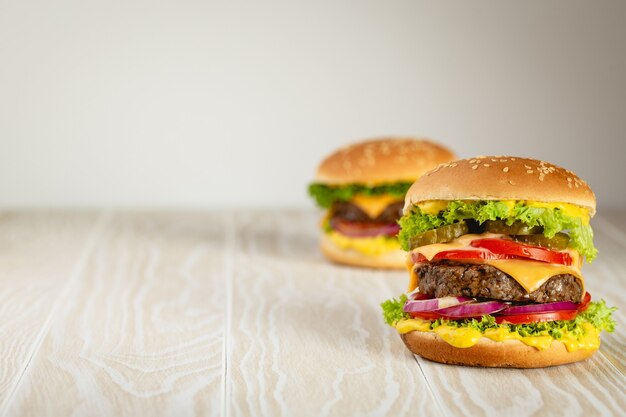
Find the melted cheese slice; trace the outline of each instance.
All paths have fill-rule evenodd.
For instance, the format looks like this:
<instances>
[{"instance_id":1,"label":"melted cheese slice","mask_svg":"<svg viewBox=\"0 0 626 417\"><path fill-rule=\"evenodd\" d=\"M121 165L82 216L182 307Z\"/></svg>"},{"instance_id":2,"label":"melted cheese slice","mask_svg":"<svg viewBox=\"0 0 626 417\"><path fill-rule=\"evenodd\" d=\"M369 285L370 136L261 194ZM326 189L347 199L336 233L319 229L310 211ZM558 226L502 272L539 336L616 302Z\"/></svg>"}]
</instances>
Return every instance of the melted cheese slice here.
<instances>
[{"instance_id":1,"label":"melted cheese slice","mask_svg":"<svg viewBox=\"0 0 626 417\"><path fill-rule=\"evenodd\" d=\"M474 262L492 266L511 276L529 293L536 290L553 276L563 274L569 274L580 280L584 292L584 279L581 272L582 259L577 251L567 250L573 261L571 266L547 263L538 261L518 259L512 260L477 260ZM470 246L472 240L487 238L499 238L503 235L485 233L480 235L472 234L465 235L450 243L428 245L417 248L412 253L417 254L421 254L430 261L440 252L455 249L477 249ZM418 286L418 279L414 272L414 268L411 268L411 277L408 292L412 291ZM473 262L465 260L462 262Z\"/></svg>"},{"instance_id":2,"label":"melted cheese slice","mask_svg":"<svg viewBox=\"0 0 626 417\"><path fill-rule=\"evenodd\" d=\"M366 196L361 194L357 194L352 198L351 203L356 205L364 211L369 217L374 218L378 217L390 204L398 202L402 202L402 199L386 194L378 196Z\"/></svg>"}]
</instances>

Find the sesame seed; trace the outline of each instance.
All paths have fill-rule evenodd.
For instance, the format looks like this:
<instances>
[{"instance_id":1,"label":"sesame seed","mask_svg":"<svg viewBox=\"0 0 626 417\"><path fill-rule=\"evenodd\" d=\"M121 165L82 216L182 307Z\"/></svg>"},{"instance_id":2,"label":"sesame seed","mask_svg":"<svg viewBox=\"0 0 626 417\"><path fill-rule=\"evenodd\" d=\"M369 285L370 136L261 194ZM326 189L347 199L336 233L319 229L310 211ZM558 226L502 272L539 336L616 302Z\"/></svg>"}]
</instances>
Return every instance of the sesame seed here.
<instances>
[{"instance_id":1,"label":"sesame seed","mask_svg":"<svg viewBox=\"0 0 626 417\"><path fill-rule=\"evenodd\" d=\"M510 180L508 181L510 185L515 185L515 182L512 180Z\"/></svg>"},{"instance_id":2,"label":"sesame seed","mask_svg":"<svg viewBox=\"0 0 626 417\"><path fill-rule=\"evenodd\" d=\"M509 167L507 167L509 166L505 167L501 170L506 173L507 172L509 171Z\"/></svg>"},{"instance_id":3,"label":"sesame seed","mask_svg":"<svg viewBox=\"0 0 626 417\"><path fill-rule=\"evenodd\" d=\"M478 167L478 165L473 165L471 168L474 170L476 170Z\"/></svg>"},{"instance_id":4,"label":"sesame seed","mask_svg":"<svg viewBox=\"0 0 626 417\"><path fill-rule=\"evenodd\" d=\"M531 174L535 171L531 170L528 170L526 172L529 174Z\"/></svg>"},{"instance_id":5,"label":"sesame seed","mask_svg":"<svg viewBox=\"0 0 626 417\"><path fill-rule=\"evenodd\" d=\"M484 167L490 167L490 164L484 164Z\"/></svg>"},{"instance_id":6,"label":"sesame seed","mask_svg":"<svg viewBox=\"0 0 626 417\"><path fill-rule=\"evenodd\" d=\"M572 178L570 177L568 177L567 180L568 182L572 182Z\"/></svg>"},{"instance_id":7,"label":"sesame seed","mask_svg":"<svg viewBox=\"0 0 626 417\"><path fill-rule=\"evenodd\" d=\"M531 169L531 166L527 165L524 165L526 169Z\"/></svg>"}]
</instances>

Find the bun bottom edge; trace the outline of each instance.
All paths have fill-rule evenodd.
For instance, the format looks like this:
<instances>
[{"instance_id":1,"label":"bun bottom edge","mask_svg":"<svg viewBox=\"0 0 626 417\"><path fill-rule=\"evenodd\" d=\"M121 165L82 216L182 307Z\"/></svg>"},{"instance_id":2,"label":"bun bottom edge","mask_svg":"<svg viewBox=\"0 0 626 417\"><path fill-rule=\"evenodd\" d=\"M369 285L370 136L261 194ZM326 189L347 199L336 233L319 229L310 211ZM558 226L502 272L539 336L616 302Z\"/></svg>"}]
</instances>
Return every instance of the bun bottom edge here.
<instances>
[{"instance_id":1,"label":"bun bottom edge","mask_svg":"<svg viewBox=\"0 0 626 417\"><path fill-rule=\"evenodd\" d=\"M513 368L541 368L577 362L587 359L595 353L596 349L568 351L563 343L559 341L553 341L549 349L539 350L516 340L512 340L501 342L496 342L486 338L482 338L473 346L466 348L457 348L444 341L436 333L413 331L400 336L407 348L413 353L432 361L446 364L482 367Z\"/></svg>"},{"instance_id":2,"label":"bun bottom edge","mask_svg":"<svg viewBox=\"0 0 626 417\"><path fill-rule=\"evenodd\" d=\"M383 269L407 269L406 259L407 255L404 251L398 249L379 255L367 255L352 249L344 249L339 247L329 238L325 235L322 235L320 246L322 252L327 258L336 263L346 265L370 268Z\"/></svg>"}]
</instances>

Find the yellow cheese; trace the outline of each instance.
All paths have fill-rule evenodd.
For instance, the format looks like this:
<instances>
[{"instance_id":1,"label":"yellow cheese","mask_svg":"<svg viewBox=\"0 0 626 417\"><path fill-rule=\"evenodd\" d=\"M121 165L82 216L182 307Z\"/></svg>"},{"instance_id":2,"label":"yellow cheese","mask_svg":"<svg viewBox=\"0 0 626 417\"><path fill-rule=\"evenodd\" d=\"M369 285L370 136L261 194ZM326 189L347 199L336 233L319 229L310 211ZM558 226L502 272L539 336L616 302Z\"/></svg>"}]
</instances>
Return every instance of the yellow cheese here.
<instances>
[{"instance_id":1,"label":"yellow cheese","mask_svg":"<svg viewBox=\"0 0 626 417\"><path fill-rule=\"evenodd\" d=\"M335 231L329 231L328 235L335 245L343 249L352 249L364 254L372 256L381 255L388 252L400 249L400 243L396 238L383 236L369 237L349 237L341 234Z\"/></svg>"},{"instance_id":2,"label":"yellow cheese","mask_svg":"<svg viewBox=\"0 0 626 417\"><path fill-rule=\"evenodd\" d=\"M537 289L553 276L561 274L570 274L580 280L584 292L584 279L581 272L581 266L582 260L577 251L571 250L567 250L573 261L571 266L552 264L538 261L517 259L513 260L478 260L479 264L484 264L492 266L511 276L528 292L532 292ZM470 246L472 240L488 238L499 238L503 235L485 233L480 235L472 234L464 235L457 239L449 243L428 245L417 248L412 252L421 254L430 261L440 252L455 249L475 249ZM410 281L417 286L417 278L415 277ZM413 291L410 287L408 291Z\"/></svg>"},{"instance_id":3,"label":"yellow cheese","mask_svg":"<svg viewBox=\"0 0 626 417\"><path fill-rule=\"evenodd\" d=\"M521 336L518 332L509 330L505 327L489 329L482 333L478 330L466 327L456 327L445 325L438 326L434 329L430 329L430 321L419 319L403 319L396 322L394 326L400 334L405 334L414 331L433 332L440 336L444 341L457 348L468 348L475 345L482 336L499 343L508 340L518 340L526 345L534 347L539 350L549 349L554 339L545 331L535 336ZM583 323L584 334L579 336L563 331L560 341L564 343L568 351L585 350L597 350L601 344L598 330L591 323Z\"/></svg>"},{"instance_id":4,"label":"yellow cheese","mask_svg":"<svg viewBox=\"0 0 626 417\"><path fill-rule=\"evenodd\" d=\"M358 194L352 198L351 203L356 205L362 209L370 218L377 218L391 203L402 202L402 200L397 197L387 194L376 196L369 196Z\"/></svg>"},{"instance_id":5,"label":"yellow cheese","mask_svg":"<svg viewBox=\"0 0 626 417\"><path fill-rule=\"evenodd\" d=\"M418 203L417 205L420 209L422 213L430 215L435 215L442 211L446 209L449 201L443 200L429 200L431 201L426 201Z\"/></svg>"},{"instance_id":6,"label":"yellow cheese","mask_svg":"<svg viewBox=\"0 0 626 417\"><path fill-rule=\"evenodd\" d=\"M462 236L451 242L445 243L427 245L416 248L413 252L416 253L420 253L430 261L437 253L454 249L460 249L468 247L473 240L491 238L500 238L504 235L499 234L485 233L483 234L467 234Z\"/></svg>"},{"instance_id":7,"label":"yellow cheese","mask_svg":"<svg viewBox=\"0 0 626 417\"><path fill-rule=\"evenodd\" d=\"M583 224L589 224L589 213L588 209L578 206L572 204L564 203L547 203L535 201L523 201L527 206L541 208L550 208L552 209L557 208L561 210L564 215L571 217L577 218L581 218Z\"/></svg>"},{"instance_id":8,"label":"yellow cheese","mask_svg":"<svg viewBox=\"0 0 626 417\"><path fill-rule=\"evenodd\" d=\"M409 284L407 291L409 293L413 291L418 287L419 279L416 270L411 264L408 269L409 269L409 273L410 277ZM407 255L407 263L411 263L411 257Z\"/></svg>"},{"instance_id":9,"label":"yellow cheese","mask_svg":"<svg viewBox=\"0 0 626 417\"><path fill-rule=\"evenodd\" d=\"M480 263L490 265L511 276L529 293L535 291L549 279L555 275L566 274L570 274L579 279L583 287L583 295L584 293L584 280L579 268L574 266L569 266L553 264L549 264L544 262L528 260L485 260Z\"/></svg>"}]
</instances>

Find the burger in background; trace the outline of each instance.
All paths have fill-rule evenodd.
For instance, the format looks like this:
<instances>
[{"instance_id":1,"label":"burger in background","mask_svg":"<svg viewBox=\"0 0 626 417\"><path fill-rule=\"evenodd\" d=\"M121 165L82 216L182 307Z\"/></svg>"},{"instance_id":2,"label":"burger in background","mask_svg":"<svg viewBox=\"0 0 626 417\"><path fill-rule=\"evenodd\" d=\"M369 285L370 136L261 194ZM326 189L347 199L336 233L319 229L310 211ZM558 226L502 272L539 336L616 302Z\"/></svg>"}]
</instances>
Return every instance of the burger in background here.
<instances>
[{"instance_id":1,"label":"burger in background","mask_svg":"<svg viewBox=\"0 0 626 417\"><path fill-rule=\"evenodd\" d=\"M322 222L321 249L328 258L338 263L375 268L406 268L406 254L401 248L396 236L399 230L397 222L402 215L405 194L413 182L423 174L441 164L451 161L455 157L448 149L429 140L409 138L384 138L356 143L338 150L323 160L318 169L315 182L309 186L309 192L320 207L328 210Z\"/></svg>"},{"instance_id":2,"label":"burger in background","mask_svg":"<svg viewBox=\"0 0 626 417\"><path fill-rule=\"evenodd\" d=\"M410 253L410 281L409 294L382 304L386 322L396 328L408 348L414 353L437 362L478 366L532 368L575 362L589 357L599 348L601 330L613 331L612 308L608 308L604 301L592 302L581 271L583 260L592 261L597 254L589 221L596 211L595 196L587 184L572 172L544 161L504 156L494 156L454 161L425 174L408 190L399 236L402 247Z\"/></svg>"}]
</instances>

